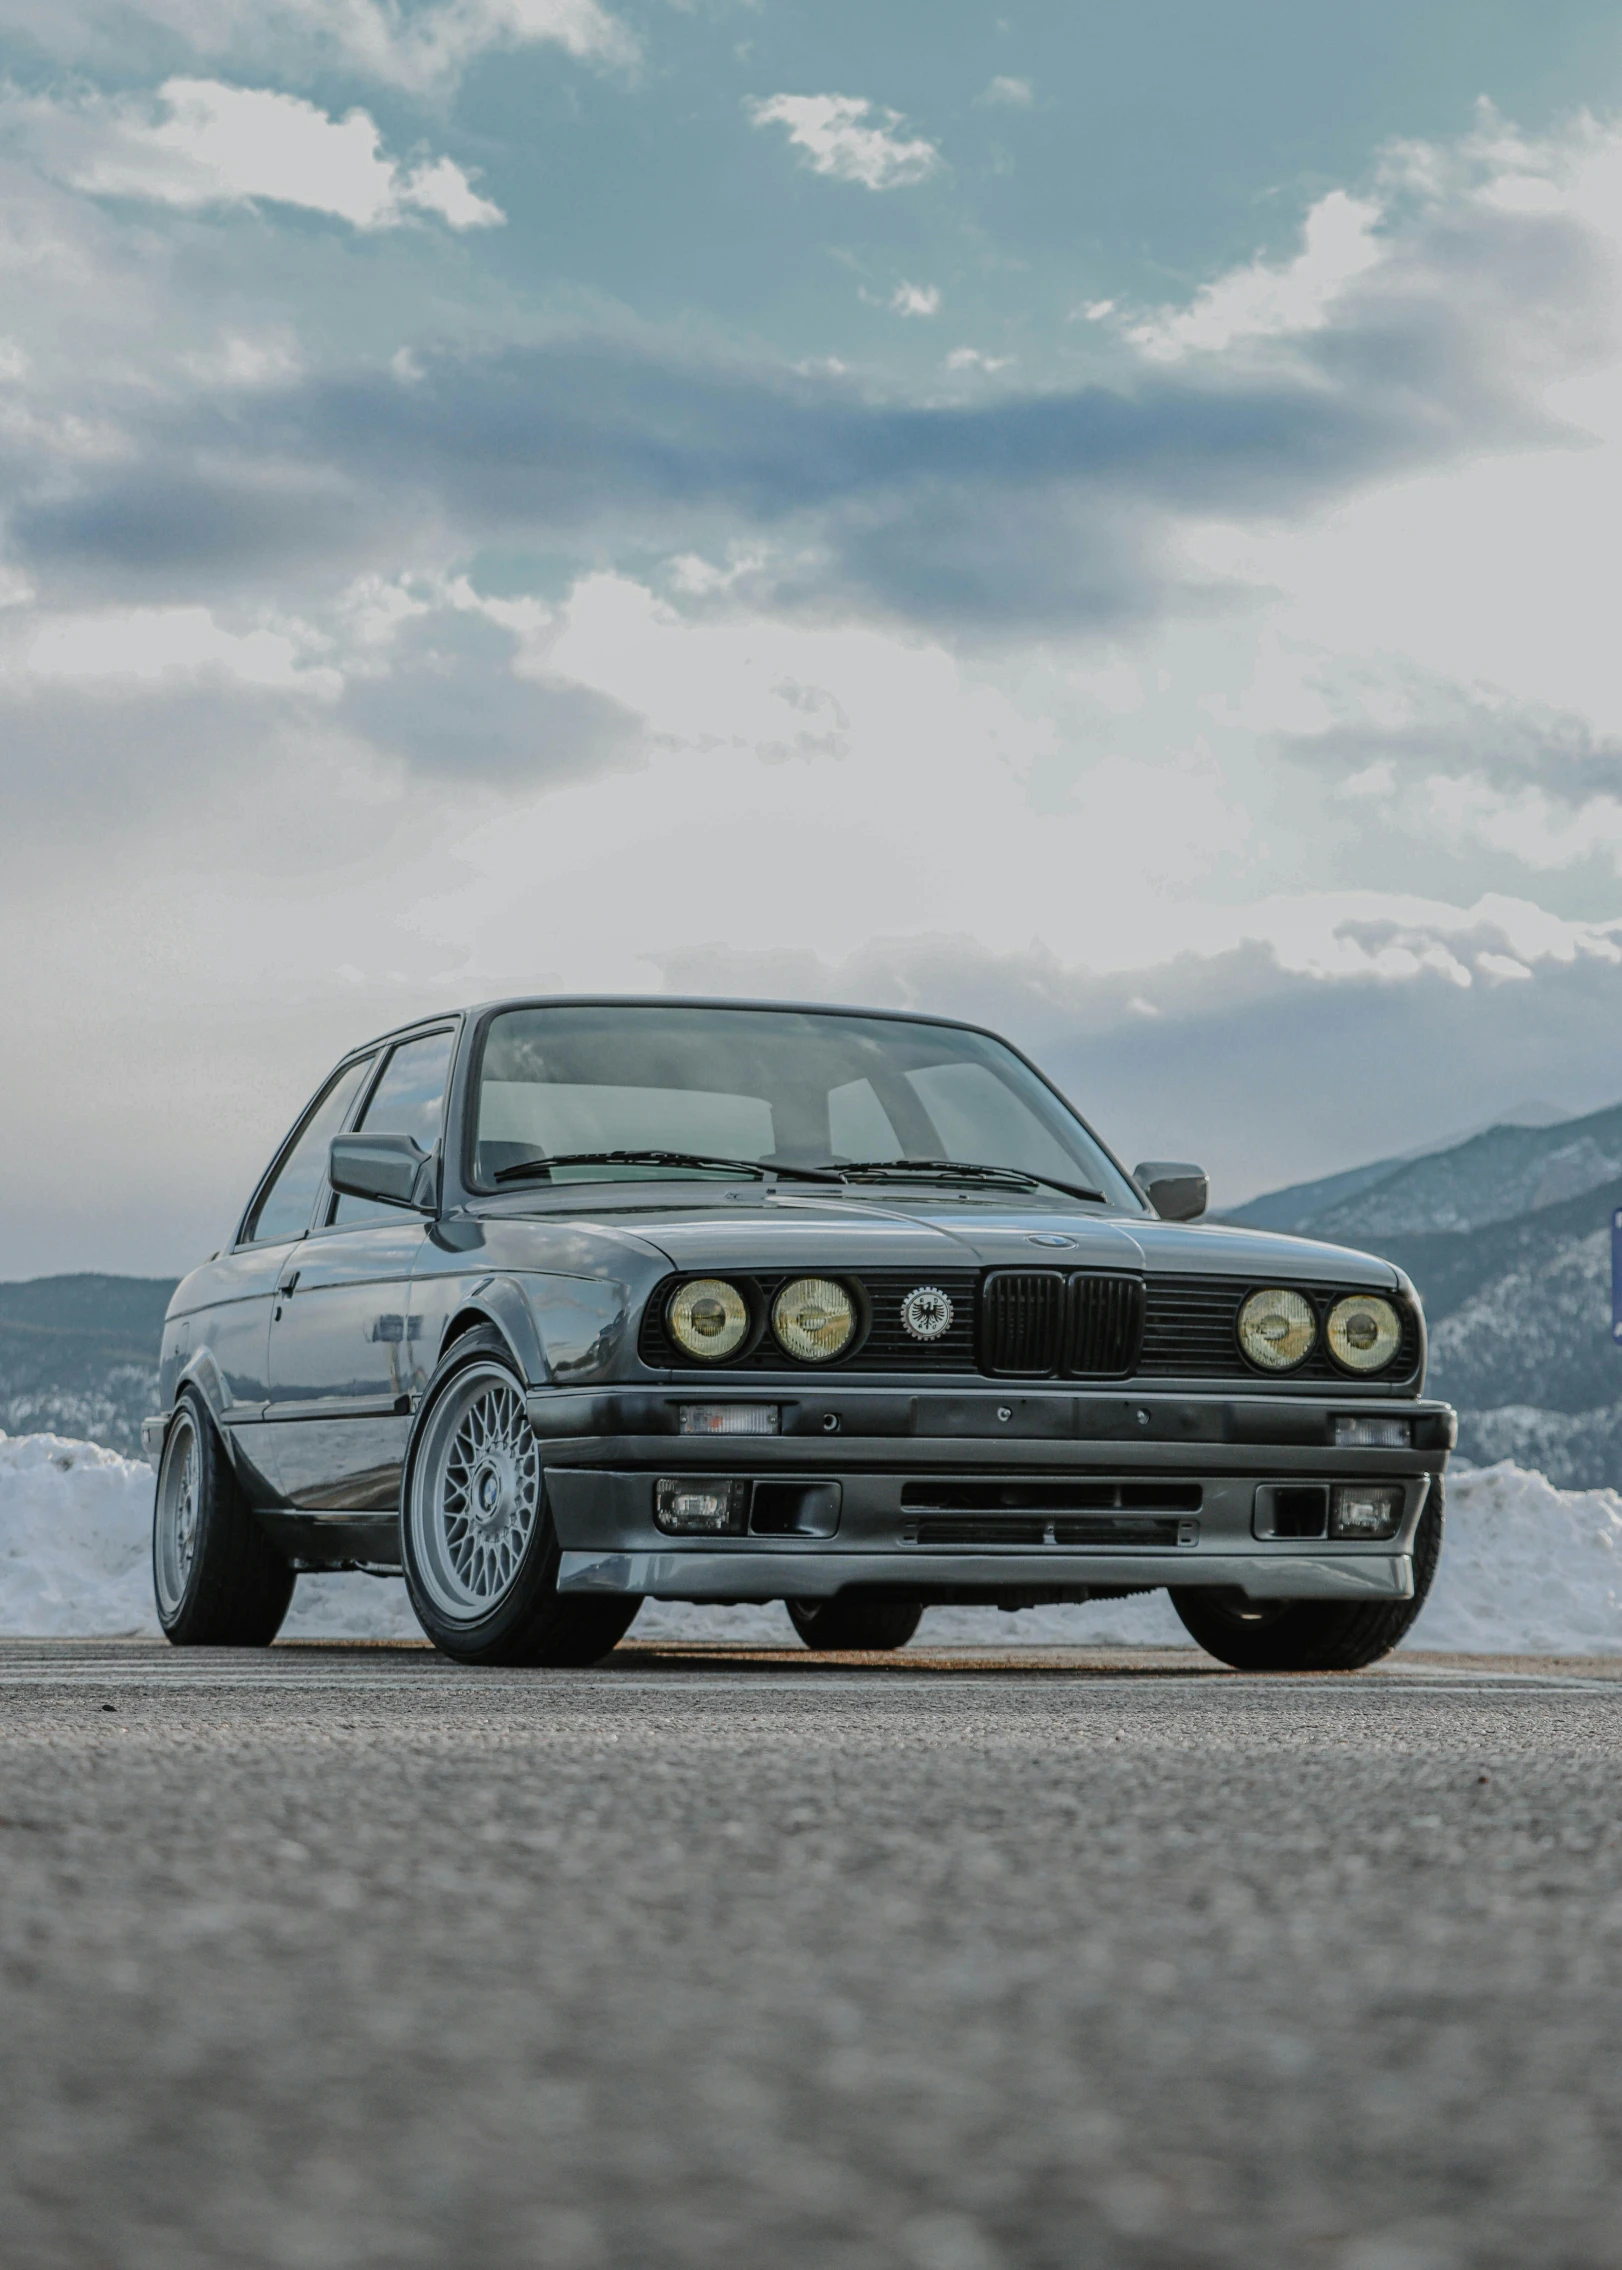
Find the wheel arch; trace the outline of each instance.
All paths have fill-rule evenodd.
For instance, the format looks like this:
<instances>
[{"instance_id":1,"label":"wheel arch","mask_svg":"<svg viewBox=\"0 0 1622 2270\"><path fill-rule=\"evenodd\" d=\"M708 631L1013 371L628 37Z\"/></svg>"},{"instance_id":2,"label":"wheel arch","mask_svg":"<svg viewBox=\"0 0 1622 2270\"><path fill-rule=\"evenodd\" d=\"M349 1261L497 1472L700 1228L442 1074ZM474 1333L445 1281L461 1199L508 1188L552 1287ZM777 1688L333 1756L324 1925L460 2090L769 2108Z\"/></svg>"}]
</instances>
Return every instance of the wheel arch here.
<instances>
[{"instance_id":1,"label":"wheel arch","mask_svg":"<svg viewBox=\"0 0 1622 2270\"><path fill-rule=\"evenodd\" d=\"M177 1375L172 1404L177 1407L187 1387L195 1388L201 1396L217 1428L225 1434L224 1415L230 1400L212 1351L205 1345L190 1356Z\"/></svg>"},{"instance_id":2,"label":"wheel arch","mask_svg":"<svg viewBox=\"0 0 1622 2270\"><path fill-rule=\"evenodd\" d=\"M161 1420L164 1438L188 1391L192 1390L203 1406L233 1470L240 1466L238 1449L224 1415L230 1404L230 1398L211 1350L206 1345L192 1353L176 1375L171 1396ZM143 1423L143 1445L150 1450L153 1446Z\"/></svg>"},{"instance_id":3,"label":"wheel arch","mask_svg":"<svg viewBox=\"0 0 1622 2270\"><path fill-rule=\"evenodd\" d=\"M498 1331L521 1378L530 1386L551 1384L551 1369L530 1304L519 1286L510 1279L498 1278L479 1285L454 1308L441 1335L433 1367L436 1372L456 1342L481 1326Z\"/></svg>"}]
</instances>

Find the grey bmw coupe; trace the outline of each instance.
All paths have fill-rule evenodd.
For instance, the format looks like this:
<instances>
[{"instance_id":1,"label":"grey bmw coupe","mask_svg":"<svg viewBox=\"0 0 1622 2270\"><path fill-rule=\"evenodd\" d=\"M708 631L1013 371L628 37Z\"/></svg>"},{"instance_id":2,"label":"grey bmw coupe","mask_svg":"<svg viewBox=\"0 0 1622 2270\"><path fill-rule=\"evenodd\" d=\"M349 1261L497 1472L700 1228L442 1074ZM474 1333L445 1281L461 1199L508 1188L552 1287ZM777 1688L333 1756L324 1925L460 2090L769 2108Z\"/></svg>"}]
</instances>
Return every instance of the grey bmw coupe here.
<instances>
[{"instance_id":1,"label":"grey bmw coupe","mask_svg":"<svg viewBox=\"0 0 1622 2270\"><path fill-rule=\"evenodd\" d=\"M344 1057L271 1160L227 1247L180 1283L164 1326L161 1411L144 1430L157 1466L153 1573L161 1622L176 1644L267 1645L304 1570L402 1571L424 1631L467 1664L590 1664L615 1646L645 1599L782 1603L810 1647L885 1650L906 1643L927 1604L1081 1602L1164 1588L1192 1637L1230 1665L1263 1670L1358 1668L1393 1648L1417 1616L1438 1561L1453 1412L1422 1397L1426 1337L1418 1299L1402 1272L1370 1255L1200 1221L1207 1187L1197 1167L1160 1163L1125 1172L1053 1084L993 1033L935 1017L749 1002L561 997L504 1001L395 1030Z\"/></svg>"}]
</instances>

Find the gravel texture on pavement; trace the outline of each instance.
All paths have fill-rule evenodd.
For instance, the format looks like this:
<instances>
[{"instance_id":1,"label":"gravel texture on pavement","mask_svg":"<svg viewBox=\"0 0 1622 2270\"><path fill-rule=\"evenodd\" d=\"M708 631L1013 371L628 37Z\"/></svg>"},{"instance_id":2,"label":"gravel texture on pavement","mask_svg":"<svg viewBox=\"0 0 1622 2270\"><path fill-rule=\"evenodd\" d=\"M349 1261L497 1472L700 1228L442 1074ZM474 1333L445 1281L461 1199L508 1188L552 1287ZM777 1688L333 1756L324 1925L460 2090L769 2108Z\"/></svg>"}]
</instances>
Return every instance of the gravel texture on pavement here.
<instances>
[{"instance_id":1,"label":"gravel texture on pavement","mask_svg":"<svg viewBox=\"0 0 1622 2270\"><path fill-rule=\"evenodd\" d=\"M1166 2265L1395 2270L1615 2266L1622 2249L1622 1665L1398 1662L1355 1678L1245 1679L1192 1656L1050 1650L836 1662L800 1654L627 1646L598 1673L471 1673L414 1648L281 1646L259 1655L14 1641L0 1645L0 2256L7 2270L326 2270L533 2266L538 2270L1109 2270Z\"/></svg>"}]
</instances>

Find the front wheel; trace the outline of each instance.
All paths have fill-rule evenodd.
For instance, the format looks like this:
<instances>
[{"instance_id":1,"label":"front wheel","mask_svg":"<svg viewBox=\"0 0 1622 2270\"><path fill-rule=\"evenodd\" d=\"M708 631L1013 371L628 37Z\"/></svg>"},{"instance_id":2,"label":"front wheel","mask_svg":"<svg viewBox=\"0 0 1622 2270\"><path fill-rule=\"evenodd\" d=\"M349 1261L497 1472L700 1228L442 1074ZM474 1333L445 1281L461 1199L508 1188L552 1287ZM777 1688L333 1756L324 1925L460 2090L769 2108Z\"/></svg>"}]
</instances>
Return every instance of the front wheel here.
<instances>
[{"instance_id":1,"label":"front wheel","mask_svg":"<svg viewBox=\"0 0 1622 2270\"><path fill-rule=\"evenodd\" d=\"M923 1614L922 1603L845 1594L824 1600L791 1600L784 1603L795 1631L807 1647L816 1651L887 1652L902 1648L914 1635Z\"/></svg>"},{"instance_id":2,"label":"front wheel","mask_svg":"<svg viewBox=\"0 0 1622 2270\"><path fill-rule=\"evenodd\" d=\"M411 1602L425 1633L439 1649L461 1662L478 1665L589 1666L611 1651L642 1605L639 1598L575 1599L558 1595L559 1551L523 1390L499 1332L482 1327L452 1345L434 1376L407 1458L402 1498L401 1555Z\"/></svg>"},{"instance_id":3,"label":"front wheel","mask_svg":"<svg viewBox=\"0 0 1622 2270\"><path fill-rule=\"evenodd\" d=\"M1269 1672L1346 1671L1364 1668L1393 1650L1412 1628L1429 1594L1441 1551L1444 1522L1444 1484L1434 1478L1413 1542L1414 1594L1410 1599L1356 1605L1304 1600L1264 1601L1197 1588L1172 1588L1172 1605L1190 1635L1209 1653L1238 1670Z\"/></svg>"},{"instance_id":4,"label":"front wheel","mask_svg":"<svg viewBox=\"0 0 1622 2270\"><path fill-rule=\"evenodd\" d=\"M153 1538L154 1591L160 1623L167 1638L175 1645L269 1646L283 1622L295 1588L295 1574L261 1531L241 1491L224 1446L198 1390L188 1387L181 1395L167 1429L156 1484Z\"/></svg>"}]
</instances>

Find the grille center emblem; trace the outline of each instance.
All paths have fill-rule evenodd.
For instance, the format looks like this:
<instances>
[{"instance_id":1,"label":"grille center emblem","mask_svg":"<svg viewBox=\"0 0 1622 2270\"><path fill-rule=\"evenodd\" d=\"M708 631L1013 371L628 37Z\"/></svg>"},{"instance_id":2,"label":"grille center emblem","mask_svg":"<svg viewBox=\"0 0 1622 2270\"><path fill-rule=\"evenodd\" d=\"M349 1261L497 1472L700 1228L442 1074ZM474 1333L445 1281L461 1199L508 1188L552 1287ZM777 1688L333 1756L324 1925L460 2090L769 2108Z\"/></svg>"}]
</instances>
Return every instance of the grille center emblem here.
<instances>
[{"instance_id":1,"label":"grille center emblem","mask_svg":"<svg viewBox=\"0 0 1622 2270\"><path fill-rule=\"evenodd\" d=\"M925 1342L937 1341L950 1329L954 1315L953 1303L944 1290L923 1284L910 1291L901 1302L900 1317L904 1330L914 1339Z\"/></svg>"},{"instance_id":2,"label":"grille center emblem","mask_svg":"<svg viewBox=\"0 0 1622 2270\"><path fill-rule=\"evenodd\" d=\"M1061 1233L1050 1234L1030 1234L1026 1241L1033 1245L1046 1248L1072 1248L1076 1242L1073 1238Z\"/></svg>"}]
</instances>

